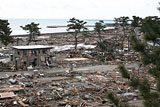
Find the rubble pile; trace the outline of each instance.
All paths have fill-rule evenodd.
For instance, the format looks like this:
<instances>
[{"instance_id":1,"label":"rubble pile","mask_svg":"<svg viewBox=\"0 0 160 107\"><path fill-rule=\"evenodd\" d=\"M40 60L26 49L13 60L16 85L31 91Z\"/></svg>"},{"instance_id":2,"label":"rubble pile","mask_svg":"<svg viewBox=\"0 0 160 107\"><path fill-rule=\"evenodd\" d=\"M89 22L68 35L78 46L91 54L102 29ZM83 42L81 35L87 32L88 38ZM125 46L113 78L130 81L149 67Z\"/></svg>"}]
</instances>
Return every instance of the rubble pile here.
<instances>
[{"instance_id":1,"label":"rubble pile","mask_svg":"<svg viewBox=\"0 0 160 107\"><path fill-rule=\"evenodd\" d=\"M117 68L116 70L118 64L130 64L137 63L140 59L139 54L134 52L127 47L123 49L117 45L121 44L121 38L119 36L114 38L114 35L107 35L103 34L104 39L108 39L110 41L116 41L116 44L118 47L113 53L115 57L111 59L107 52L103 52L97 47L95 47L98 40L98 36L92 32L93 33L86 38L84 38L81 34L78 40L78 44L80 48L74 51L74 40L73 35L69 34L61 34L44 36L38 38L37 43L30 43L33 44L43 44L53 46L53 52L50 56L53 58L53 63L48 66L42 67L36 67L27 71L21 71L13 72L15 67L8 63L0 63L0 81L0 106L5 107L9 106L14 107L72 107L109 107L114 106L107 97L107 92L113 92L114 95L119 97L122 101L126 101L132 104L136 103L139 107L142 103L142 99L139 95L139 91L129 87L127 79L122 78L121 74ZM130 67L130 66L126 68L132 73L142 78L145 77L151 78L153 84L151 89L155 89L154 79L144 72L147 68L140 68L136 66ZM95 48L88 49L84 47L84 44L92 45ZM27 38L25 38L19 43L22 44L27 43ZM101 65L107 66L104 70ZM124 47L128 43L124 41ZM114 31L110 33L115 33ZM112 66L112 68L109 67Z\"/></svg>"},{"instance_id":2,"label":"rubble pile","mask_svg":"<svg viewBox=\"0 0 160 107\"><path fill-rule=\"evenodd\" d=\"M35 71L28 73L18 73L7 78L3 79L0 80L0 106L12 105L14 107L19 107L23 105L26 105L34 107L54 107L52 106L56 107L63 106L61 107L82 106L87 106L94 107L92 106L98 107L103 106L108 107L112 106L111 102L107 99L107 92L114 92L114 95L120 97L122 101L127 99L128 102L140 102L142 98L138 96L139 92L138 91L133 89L127 85L129 81L121 77L121 74L117 68L113 71L97 71L93 72L88 70L78 70L73 68L73 69L67 71L59 72L52 73L52 72L39 71ZM136 72L139 76L144 75L143 71L140 70ZM130 72L134 72L134 69L129 69Z\"/></svg>"},{"instance_id":3,"label":"rubble pile","mask_svg":"<svg viewBox=\"0 0 160 107\"><path fill-rule=\"evenodd\" d=\"M14 71L14 67L10 62L6 63L0 62L0 72L13 72Z\"/></svg>"}]
</instances>

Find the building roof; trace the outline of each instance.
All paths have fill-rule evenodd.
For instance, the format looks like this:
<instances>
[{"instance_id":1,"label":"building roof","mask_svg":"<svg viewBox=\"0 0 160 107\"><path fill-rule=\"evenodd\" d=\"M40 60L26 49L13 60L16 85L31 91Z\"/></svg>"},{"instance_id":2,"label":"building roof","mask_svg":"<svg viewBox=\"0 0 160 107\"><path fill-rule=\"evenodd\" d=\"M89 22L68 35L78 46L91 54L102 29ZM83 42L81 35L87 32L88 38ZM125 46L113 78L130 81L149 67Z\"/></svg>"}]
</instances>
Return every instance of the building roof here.
<instances>
[{"instance_id":1,"label":"building roof","mask_svg":"<svg viewBox=\"0 0 160 107\"><path fill-rule=\"evenodd\" d=\"M26 46L13 46L10 48L22 50L26 50L39 49L52 49L54 47L43 45L30 45Z\"/></svg>"}]
</instances>

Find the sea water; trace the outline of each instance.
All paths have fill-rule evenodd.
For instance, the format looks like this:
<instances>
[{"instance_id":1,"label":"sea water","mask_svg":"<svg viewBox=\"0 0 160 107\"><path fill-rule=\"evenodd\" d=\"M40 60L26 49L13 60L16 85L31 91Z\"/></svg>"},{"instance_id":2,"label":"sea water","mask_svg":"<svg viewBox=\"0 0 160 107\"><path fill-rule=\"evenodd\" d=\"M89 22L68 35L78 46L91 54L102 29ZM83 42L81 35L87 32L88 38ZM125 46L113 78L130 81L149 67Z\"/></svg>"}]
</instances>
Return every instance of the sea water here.
<instances>
[{"instance_id":1,"label":"sea water","mask_svg":"<svg viewBox=\"0 0 160 107\"><path fill-rule=\"evenodd\" d=\"M12 31L11 35L20 35L27 34L27 32L23 30L20 26L25 26L27 24L31 24L29 23L33 22L37 24L39 23L39 27L41 28L40 31L42 33L54 33L63 32L67 32L67 27L53 28L47 28L47 26L57 26L62 25L60 26L65 26L69 23L67 23L69 19L5 19L9 21L10 25L10 27ZM100 20L87 19L83 20L87 22L86 26L87 25L93 25ZM114 23L114 21L112 20L103 20L105 24L106 23ZM87 29L92 30L94 29L91 27Z\"/></svg>"}]
</instances>

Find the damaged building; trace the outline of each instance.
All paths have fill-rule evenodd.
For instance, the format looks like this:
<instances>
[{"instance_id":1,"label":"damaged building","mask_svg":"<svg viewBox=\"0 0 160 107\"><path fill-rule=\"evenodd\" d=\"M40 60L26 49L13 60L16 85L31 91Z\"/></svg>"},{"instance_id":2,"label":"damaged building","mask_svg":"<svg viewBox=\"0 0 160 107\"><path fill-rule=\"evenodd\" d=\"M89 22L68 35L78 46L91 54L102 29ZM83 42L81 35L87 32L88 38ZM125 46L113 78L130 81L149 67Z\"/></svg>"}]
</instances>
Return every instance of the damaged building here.
<instances>
[{"instance_id":1,"label":"damaged building","mask_svg":"<svg viewBox=\"0 0 160 107\"><path fill-rule=\"evenodd\" d=\"M52 47L51 46L39 45L30 45L28 46L12 46L13 52L13 57L12 55L11 60L15 66L16 70L20 69L24 70L22 69L27 69L29 67L34 67L47 66L45 65L50 66L48 65L52 63L51 55L51 51Z\"/></svg>"}]
</instances>

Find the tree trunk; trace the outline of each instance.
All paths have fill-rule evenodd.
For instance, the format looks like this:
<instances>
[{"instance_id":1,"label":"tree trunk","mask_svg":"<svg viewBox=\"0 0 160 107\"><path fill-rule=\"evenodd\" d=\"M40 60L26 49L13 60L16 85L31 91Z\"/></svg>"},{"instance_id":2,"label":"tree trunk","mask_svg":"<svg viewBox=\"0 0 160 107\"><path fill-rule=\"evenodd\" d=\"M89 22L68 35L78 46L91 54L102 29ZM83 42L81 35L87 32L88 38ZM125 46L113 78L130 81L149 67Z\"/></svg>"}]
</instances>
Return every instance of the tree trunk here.
<instances>
[{"instance_id":1,"label":"tree trunk","mask_svg":"<svg viewBox=\"0 0 160 107\"><path fill-rule=\"evenodd\" d=\"M123 31L122 44L122 51L124 47L124 42L126 34L124 25L123 27Z\"/></svg>"},{"instance_id":2,"label":"tree trunk","mask_svg":"<svg viewBox=\"0 0 160 107\"><path fill-rule=\"evenodd\" d=\"M32 41L32 37L33 37L31 33L29 36L29 39L27 45L30 45L28 44Z\"/></svg>"},{"instance_id":3,"label":"tree trunk","mask_svg":"<svg viewBox=\"0 0 160 107\"><path fill-rule=\"evenodd\" d=\"M19 46L19 38L17 38L17 46Z\"/></svg>"},{"instance_id":4,"label":"tree trunk","mask_svg":"<svg viewBox=\"0 0 160 107\"><path fill-rule=\"evenodd\" d=\"M77 36L78 32L75 32L75 36L74 34L75 38L75 50L77 50L77 46L78 38Z\"/></svg>"},{"instance_id":5,"label":"tree trunk","mask_svg":"<svg viewBox=\"0 0 160 107\"><path fill-rule=\"evenodd\" d=\"M102 42L101 35L99 32L98 35L100 44Z\"/></svg>"}]
</instances>

